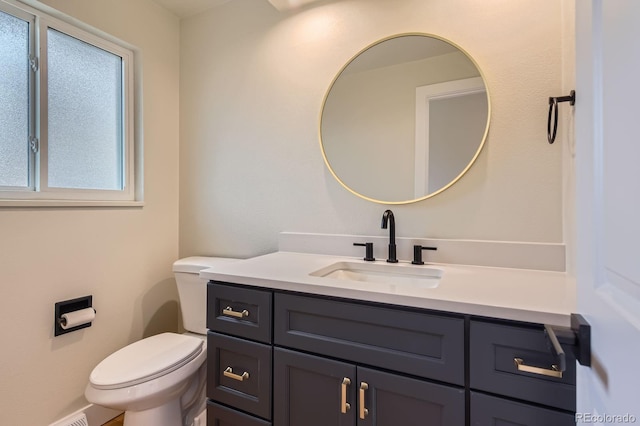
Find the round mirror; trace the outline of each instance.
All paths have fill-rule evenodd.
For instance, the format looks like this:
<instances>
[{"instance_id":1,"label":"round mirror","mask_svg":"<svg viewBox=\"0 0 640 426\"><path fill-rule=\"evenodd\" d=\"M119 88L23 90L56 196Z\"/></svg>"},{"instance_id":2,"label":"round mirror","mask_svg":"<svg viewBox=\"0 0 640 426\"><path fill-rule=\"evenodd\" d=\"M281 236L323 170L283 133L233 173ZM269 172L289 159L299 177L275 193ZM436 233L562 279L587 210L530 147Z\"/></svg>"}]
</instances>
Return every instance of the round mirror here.
<instances>
[{"instance_id":1,"label":"round mirror","mask_svg":"<svg viewBox=\"0 0 640 426\"><path fill-rule=\"evenodd\" d=\"M404 34L384 39L365 48L343 67L332 83L324 99L320 123L320 143L325 161L333 176L349 191L370 201L388 204L403 204L422 200L438 194L452 185L470 168L482 149L489 127L490 105L486 86L479 69L471 57L455 45L436 36L421 34Z\"/></svg>"}]
</instances>

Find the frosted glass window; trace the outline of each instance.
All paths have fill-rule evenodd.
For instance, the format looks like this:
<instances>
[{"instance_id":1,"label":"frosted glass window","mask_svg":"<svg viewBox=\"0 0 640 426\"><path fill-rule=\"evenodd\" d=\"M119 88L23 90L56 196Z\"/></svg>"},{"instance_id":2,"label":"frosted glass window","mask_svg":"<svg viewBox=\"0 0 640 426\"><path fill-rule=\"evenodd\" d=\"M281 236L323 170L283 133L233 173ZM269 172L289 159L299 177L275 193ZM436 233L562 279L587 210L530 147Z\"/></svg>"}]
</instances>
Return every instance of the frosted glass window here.
<instances>
[{"instance_id":1,"label":"frosted glass window","mask_svg":"<svg viewBox=\"0 0 640 426\"><path fill-rule=\"evenodd\" d=\"M141 171L135 157L141 152L140 126L135 125L141 111L136 88L136 51L128 45L89 27L80 28L75 20L61 14L54 18L38 8L38 1L31 5L0 0L0 205L36 206L61 205L96 205L105 202L110 205L126 205L140 201L142 192Z\"/></svg>"},{"instance_id":2,"label":"frosted glass window","mask_svg":"<svg viewBox=\"0 0 640 426\"><path fill-rule=\"evenodd\" d=\"M29 63L29 23L13 16L0 11L0 88L0 186L11 187L29 187L29 160L30 156L29 143L29 80L30 76Z\"/></svg>"},{"instance_id":3,"label":"frosted glass window","mask_svg":"<svg viewBox=\"0 0 640 426\"><path fill-rule=\"evenodd\" d=\"M124 185L123 166L124 161L123 132L123 66L121 57L55 30L48 28L48 186L59 188L122 190Z\"/></svg>"}]
</instances>

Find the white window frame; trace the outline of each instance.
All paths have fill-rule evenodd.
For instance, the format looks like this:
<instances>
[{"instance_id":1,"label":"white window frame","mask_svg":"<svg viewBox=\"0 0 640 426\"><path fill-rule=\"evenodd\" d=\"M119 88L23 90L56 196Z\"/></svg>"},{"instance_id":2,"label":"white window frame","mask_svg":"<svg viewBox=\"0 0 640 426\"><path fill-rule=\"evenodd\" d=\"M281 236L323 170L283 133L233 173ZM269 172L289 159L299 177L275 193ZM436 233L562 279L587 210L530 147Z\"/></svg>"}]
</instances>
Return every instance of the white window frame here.
<instances>
[{"instance_id":1,"label":"white window frame","mask_svg":"<svg viewBox=\"0 0 640 426\"><path fill-rule=\"evenodd\" d=\"M136 110L140 104L138 98L141 91L136 86L136 73L137 51L131 46L49 8L45 11L16 0L0 0L0 10L30 22L30 43L31 55L36 57L38 64L37 71L30 76L30 130L37 139L38 147L37 153L30 154L30 175L28 188L14 188L0 187L0 206L103 206L142 206L141 124L136 122L141 119L141 112ZM118 56L122 58L123 68L123 165L123 190L107 190L48 187L48 138L47 33L49 28L58 31ZM32 53L39 52L39 56Z\"/></svg>"}]
</instances>

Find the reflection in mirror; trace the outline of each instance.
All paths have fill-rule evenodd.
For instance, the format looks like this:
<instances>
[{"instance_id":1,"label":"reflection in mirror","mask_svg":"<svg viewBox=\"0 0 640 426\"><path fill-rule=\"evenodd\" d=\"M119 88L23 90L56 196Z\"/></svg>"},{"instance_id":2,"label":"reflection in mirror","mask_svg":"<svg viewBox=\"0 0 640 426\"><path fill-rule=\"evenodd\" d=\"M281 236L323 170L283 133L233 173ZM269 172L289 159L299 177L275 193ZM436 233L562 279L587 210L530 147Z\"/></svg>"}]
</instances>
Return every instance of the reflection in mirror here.
<instances>
[{"instance_id":1,"label":"reflection in mirror","mask_svg":"<svg viewBox=\"0 0 640 426\"><path fill-rule=\"evenodd\" d=\"M407 34L386 39L365 49L346 65L334 80L325 98L320 125L321 144L326 163L335 178L352 193L375 202L394 204L413 202L430 197L449 187L467 171L482 148L489 126L489 101L485 85L478 68L468 55L452 44L436 37L416 34Z\"/></svg>"}]
</instances>

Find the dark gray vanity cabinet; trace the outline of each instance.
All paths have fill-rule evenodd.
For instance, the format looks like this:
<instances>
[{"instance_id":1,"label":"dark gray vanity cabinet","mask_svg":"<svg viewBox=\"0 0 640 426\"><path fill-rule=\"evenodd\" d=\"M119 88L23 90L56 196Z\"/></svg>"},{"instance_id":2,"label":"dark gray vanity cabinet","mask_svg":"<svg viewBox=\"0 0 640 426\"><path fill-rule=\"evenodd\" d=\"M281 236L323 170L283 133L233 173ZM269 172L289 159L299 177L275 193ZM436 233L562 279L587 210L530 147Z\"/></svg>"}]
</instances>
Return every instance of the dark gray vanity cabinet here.
<instances>
[{"instance_id":1,"label":"dark gray vanity cabinet","mask_svg":"<svg viewBox=\"0 0 640 426\"><path fill-rule=\"evenodd\" d=\"M553 368L554 359L547 346L543 327L539 325L311 295L216 282L209 282L207 324L209 329L207 366L208 426L482 426L486 425L567 426L575 424L575 361L568 350L567 368L561 377Z\"/></svg>"}]
</instances>

